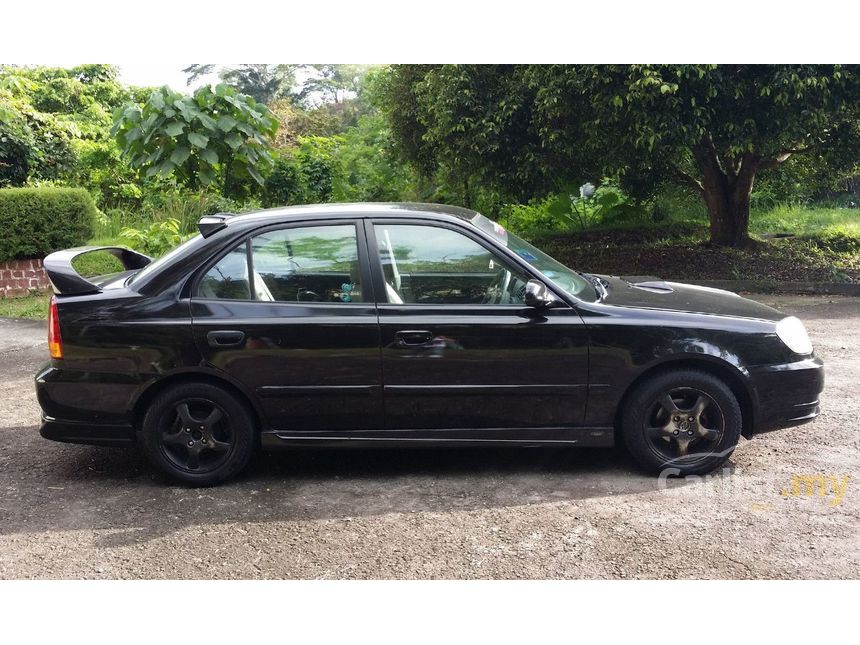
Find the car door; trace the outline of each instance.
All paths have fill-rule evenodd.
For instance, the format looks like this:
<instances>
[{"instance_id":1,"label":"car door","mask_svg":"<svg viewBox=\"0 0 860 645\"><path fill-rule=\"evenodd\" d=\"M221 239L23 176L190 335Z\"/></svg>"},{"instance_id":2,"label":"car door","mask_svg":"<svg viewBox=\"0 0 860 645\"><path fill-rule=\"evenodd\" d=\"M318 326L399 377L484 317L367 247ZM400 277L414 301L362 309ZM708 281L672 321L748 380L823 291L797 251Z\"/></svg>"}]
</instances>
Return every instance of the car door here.
<instances>
[{"instance_id":1,"label":"car door","mask_svg":"<svg viewBox=\"0 0 860 645\"><path fill-rule=\"evenodd\" d=\"M349 431L382 427L381 367L377 315L371 288L363 223L359 221L303 222L261 230L246 238L204 270L193 288L192 313L195 339L208 364L225 373L258 399L268 428L277 431Z\"/></svg>"},{"instance_id":2,"label":"car door","mask_svg":"<svg viewBox=\"0 0 860 645\"><path fill-rule=\"evenodd\" d=\"M533 274L465 227L422 220L386 220L381 218L368 227L370 250L373 256L381 336L387 431L408 431L407 436L422 436L416 430L445 430L444 437L468 439L533 438L537 440L571 439L584 419L588 377L588 334L576 310L566 305L541 311L524 305L525 284ZM528 433L505 431L528 428Z\"/></svg>"}]
</instances>

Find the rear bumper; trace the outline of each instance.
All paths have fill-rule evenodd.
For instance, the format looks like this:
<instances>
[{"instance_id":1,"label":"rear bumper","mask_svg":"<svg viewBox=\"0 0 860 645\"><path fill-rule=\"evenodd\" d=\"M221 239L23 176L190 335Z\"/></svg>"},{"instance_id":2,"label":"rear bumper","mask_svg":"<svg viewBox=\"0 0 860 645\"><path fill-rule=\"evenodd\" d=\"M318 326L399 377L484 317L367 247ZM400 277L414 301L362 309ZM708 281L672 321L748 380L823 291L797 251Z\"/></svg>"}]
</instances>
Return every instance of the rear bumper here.
<instances>
[{"instance_id":1,"label":"rear bumper","mask_svg":"<svg viewBox=\"0 0 860 645\"><path fill-rule=\"evenodd\" d=\"M786 364L759 366L750 369L750 376L757 395L758 403L753 434L802 424L813 420L820 413L819 396L824 386L824 367L821 358L814 356Z\"/></svg>"},{"instance_id":2,"label":"rear bumper","mask_svg":"<svg viewBox=\"0 0 860 645\"><path fill-rule=\"evenodd\" d=\"M97 425L57 419L43 415L41 426L39 431L41 436L47 439L63 442L107 446L122 446L133 445L136 441L135 429L129 425Z\"/></svg>"},{"instance_id":3,"label":"rear bumper","mask_svg":"<svg viewBox=\"0 0 860 645\"><path fill-rule=\"evenodd\" d=\"M35 378L36 395L42 411L40 433L42 437L56 441L107 446L130 445L136 442L136 433L126 411L135 386L115 376L79 372L55 368L49 363L38 372Z\"/></svg>"}]
</instances>

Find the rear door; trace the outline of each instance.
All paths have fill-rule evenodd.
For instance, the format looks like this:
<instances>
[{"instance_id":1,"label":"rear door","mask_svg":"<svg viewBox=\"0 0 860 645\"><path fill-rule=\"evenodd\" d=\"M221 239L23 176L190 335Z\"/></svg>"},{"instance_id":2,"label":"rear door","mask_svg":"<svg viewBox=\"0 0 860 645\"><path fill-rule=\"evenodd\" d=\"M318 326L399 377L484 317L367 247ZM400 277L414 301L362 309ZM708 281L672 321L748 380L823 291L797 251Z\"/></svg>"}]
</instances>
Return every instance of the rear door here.
<instances>
[{"instance_id":1,"label":"rear door","mask_svg":"<svg viewBox=\"0 0 860 645\"><path fill-rule=\"evenodd\" d=\"M439 429L452 438L553 440L572 438L570 429L583 424L587 392L588 364L587 332L577 312L569 306L540 311L523 304L525 285L532 274L466 228L423 220L379 220L368 231L371 252L377 260L374 264L379 306L387 429L392 432ZM511 429L529 429L527 433L505 431Z\"/></svg>"},{"instance_id":2,"label":"rear door","mask_svg":"<svg viewBox=\"0 0 860 645\"><path fill-rule=\"evenodd\" d=\"M377 314L372 293L363 223L359 219L318 222L299 222L255 232L204 270L193 289L192 308L194 336L207 362L228 375L258 399L270 429L283 432L338 431L382 428L381 368Z\"/></svg>"}]
</instances>

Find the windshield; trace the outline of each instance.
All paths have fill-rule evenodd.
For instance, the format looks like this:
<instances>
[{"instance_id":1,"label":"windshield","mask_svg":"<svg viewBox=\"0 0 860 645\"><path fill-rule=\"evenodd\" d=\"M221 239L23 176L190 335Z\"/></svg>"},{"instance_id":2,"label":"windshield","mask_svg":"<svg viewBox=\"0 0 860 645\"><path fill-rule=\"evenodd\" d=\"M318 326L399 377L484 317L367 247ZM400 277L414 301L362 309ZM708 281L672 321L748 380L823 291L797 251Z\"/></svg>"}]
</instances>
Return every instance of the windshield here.
<instances>
[{"instance_id":1,"label":"windshield","mask_svg":"<svg viewBox=\"0 0 860 645\"><path fill-rule=\"evenodd\" d=\"M471 219L471 223L501 242L520 257L534 267L548 279L571 295L580 299L584 297L596 297L595 289L583 276L562 264L536 247L508 231L499 224L479 214Z\"/></svg>"}]
</instances>

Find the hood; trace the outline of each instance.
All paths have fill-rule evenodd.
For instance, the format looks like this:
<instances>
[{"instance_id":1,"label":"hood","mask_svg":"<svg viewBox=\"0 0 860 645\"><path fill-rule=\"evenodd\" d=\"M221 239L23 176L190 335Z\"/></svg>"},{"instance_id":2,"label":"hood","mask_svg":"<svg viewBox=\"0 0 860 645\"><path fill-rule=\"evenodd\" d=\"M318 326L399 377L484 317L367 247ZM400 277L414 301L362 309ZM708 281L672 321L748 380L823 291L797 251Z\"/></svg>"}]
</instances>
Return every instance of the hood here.
<instances>
[{"instance_id":1,"label":"hood","mask_svg":"<svg viewBox=\"0 0 860 645\"><path fill-rule=\"evenodd\" d=\"M600 275L608 293L601 302L609 305L728 316L761 319L775 321L781 320L785 315L773 308L742 297L732 292L706 287L680 283L663 281L658 278L646 276L625 276L621 277Z\"/></svg>"}]
</instances>

